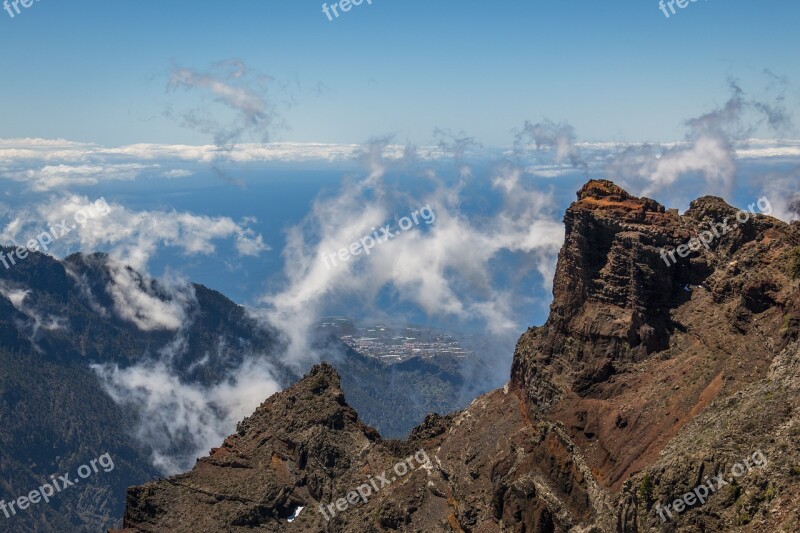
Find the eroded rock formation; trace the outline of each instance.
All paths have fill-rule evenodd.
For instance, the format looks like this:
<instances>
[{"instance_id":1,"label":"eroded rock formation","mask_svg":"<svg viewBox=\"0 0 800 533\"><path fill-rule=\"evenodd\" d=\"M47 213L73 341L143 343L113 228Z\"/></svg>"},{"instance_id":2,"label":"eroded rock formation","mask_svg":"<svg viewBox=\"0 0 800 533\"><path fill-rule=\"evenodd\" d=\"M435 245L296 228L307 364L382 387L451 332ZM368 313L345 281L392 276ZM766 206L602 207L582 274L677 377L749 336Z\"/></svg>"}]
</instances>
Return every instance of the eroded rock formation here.
<instances>
[{"instance_id":1,"label":"eroded rock formation","mask_svg":"<svg viewBox=\"0 0 800 533\"><path fill-rule=\"evenodd\" d=\"M336 372L322 364L296 385L268 399L232 436L187 474L130 489L124 523L129 532L307 531L358 532L396 531L533 532L576 531L797 531L800 527L800 352L800 295L790 267L800 247L800 226L757 214L742 224L734 223L705 245L669 265L661 250L672 250L738 213L719 198L700 197L682 217L649 199L633 197L609 181L590 181L565 215L566 239L558 261L551 314L545 325L525 331L517 344L510 384L475 400L466 410L446 416L430 415L405 442L387 441L361 422L345 401ZM769 460L699 504L663 522L656 510L691 490L710 474L727 472L734 463L758 450ZM335 503L383 472L396 478L366 498L338 510ZM392 467L422 450L431 461L397 477Z\"/></svg>"}]
</instances>

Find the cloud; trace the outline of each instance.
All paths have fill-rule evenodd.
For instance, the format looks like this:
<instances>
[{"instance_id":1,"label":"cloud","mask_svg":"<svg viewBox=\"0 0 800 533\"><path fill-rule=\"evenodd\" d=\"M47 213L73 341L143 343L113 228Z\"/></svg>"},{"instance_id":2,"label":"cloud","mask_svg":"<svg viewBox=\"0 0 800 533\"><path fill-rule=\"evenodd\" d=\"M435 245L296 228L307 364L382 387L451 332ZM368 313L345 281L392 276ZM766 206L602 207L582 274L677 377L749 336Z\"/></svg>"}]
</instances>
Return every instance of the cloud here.
<instances>
[{"instance_id":1,"label":"cloud","mask_svg":"<svg viewBox=\"0 0 800 533\"><path fill-rule=\"evenodd\" d=\"M269 246L265 244L261 235L256 233L254 230L247 228L238 228L236 235L235 246L240 255L253 257L258 256L264 251L269 250Z\"/></svg>"},{"instance_id":2,"label":"cloud","mask_svg":"<svg viewBox=\"0 0 800 533\"><path fill-rule=\"evenodd\" d=\"M730 188L736 171L733 148L725 138L702 136L689 144L665 149L655 146L634 147L623 151L611 162L608 168L609 175L627 182L633 182L632 190L646 196L651 196L661 189L672 185L682 176L692 173L699 173L709 182Z\"/></svg>"},{"instance_id":3,"label":"cloud","mask_svg":"<svg viewBox=\"0 0 800 533\"><path fill-rule=\"evenodd\" d=\"M191 176L194 174L193 172L188 170L182 169L172 169L174 170L165 171L162 175L167 178L172 179L183 178Z\"/></svg>"},{"instance_id":4,"label":"cloud","mask_svg":"<svg viewBox=\"0 0 800 533\"><path fill-rule=\"evenodd\" d=\"M736 145L745 145L741 155L775 155L774 148L760 149L747 148L748 140L755 132L765 128L771 131L785 131L791 127L792 119L783 107L780 99L774 104L746 97L744 90L732 79L729 83L730 97L724 104L709 112L686 121L687 130L686 141L670 147L654 145L628 146L623 149L612 159L608 167L610 174L620 180L634 193L650 196L667 187L674 185L680 177L696 174L700 176L717 191L721 188L725 195L731 194L738 167Z\"/></svg>"},{"instance_id":5,"label":"cloud","mask_svg":"<svg viewBox=\"0 0 800 533\"><path fill-rule=\"evenodd\" d=\"M780 140L765 140L749 139L736 145L736 155L737 159L746 160L771 159L779 158L792 159L800 157L800 141Z\"/></svg>"},{"instance_id":6,"label":"cloud","mask_svg":"<svg viewBox=\"0 0 800 533\"><path fill-rule=\"evenodd\" d=\"M434 129L434 137L438 140L437 145L441 153L450 157L458 164L462 163L470 155L474 155L481 146L474 137L469 136L464 132L455 133L447 129L439 128Z\"/></svg>"},{"instance_id":7,"label":"cloud","mask_svg":"<svg viewBox=\"0 0 800 533\"><path fill-rule=\"evenodd\" d=\"M0 228L0 239L21 246L45 232L60 236L50 244L46 252L63 256L79 251L87 253L105 251L109 254L108 263L110 282L108 290L113 299L115 311L118 316L133 323L143 331L162 330L177 330L187 319L187 310L193 305L194 297L189 284L177 277L156 282L147 276L149 262L155 254L166 248L175 248L187 256L207 256L216 253L216 242L231 239L235 252L241 256L256 256L269 249L262 236L248 226L256 221L251 218L238 223L227 217L211 217L176 211L135 211L114 203L106 203L109 211L104 215L91 207L97 205L83 195L60 195L20 211L0 203L0 210L5 211L7 220ZM85 223L70 229L70 224L77 212L94 213ZM67 221L68 233L61 235L64 230L57 227L62 220Z\"/></svg>"},{"instance_id":8,"label":"cloud","mask_svg":"<svg viewBox=\"0 0 800 533\"><path fill-rule=\"evenodd\" d=\"M134 407L139 415L139 423L135 430L137 439L152 448L152 463L167 475L173 475L191 469L198 457L208 455L210 449L220 445L227 436L235 431L236 424L250 413L267 398L281 389L274 377L272 367L261 358L251 357L217 384L207 385L183 382L168 362L151 360L124 369L114 365L91 365L93 369L103 383L108 393L117 403Z\"/></svg>"},{"instance_id":9,"label":"cloud","mask_svg":"<svg viewBox=\"0 0 800 533\"><path fill-rule=\"evenodd\" d=\"M17 181L29 183L34 191L43 191L70 186L80 186L93 185L103 181L132 180L136 178L143 172L148 169L158 168L158 165L146 165L135 163L123 163L125 164L81 165L69 165L65 164L51 165L46 165L40 168L12 171L4 173L5 177Z\"/></svg>"},{"instance_id":10,"label":"cloud","mask_svg":"<svg viewBox=\"0 0 800 533\"><path fill-rule=\"evenodd\" d=\"M186 256L216 254L216 242L225 239L233 239L237 252L242 255L254 256L270 249L261 236L248 226L254 219L238 222L228 217L213 217L177 211L148 210L136 211L112 202L106 215L90 218L85 225L78 225L72 230L55 241L51 249L56 252L61 251L65 255L76 250L90 252L105 250L115 259L140 271L146 271L148 262L159 249L169 247L181 250ZM0 205L10 219L0 231L0 239L22 245L41 232L55 225L62 220L72 221L78 211L88 211L94 203L88 197L74 194L56 196L23 210L17 210L12 206Z\"/></svg>"},{"instance_id":11,"label":"cloud","mask_svg":"<svg viewBox=\"0 0 800 533\"><path fill-rule=\"evenodd\" d=\"M104 147L91 144L39 139L0 139L0 178L29 184L30 189L40 192L80 187L113 181L161 177L168 179L187 178L198 173L195 165L256 164L269 162L343 164L361 161L371 148L365 144L283 143L239 143L228 150L212 145L183 145L139 144L116 147ZM601 167L613 160L612 170L619 168L629 177L642 181L654 171L658 159L666 154L679 154L693 148L694 141L653 144L633 143L573 143L570 148L554 149L535 150L535 140L516 145L513 149L482 147L469 137L456 135L441 130L437 144L428 146L398 145L386 139L381 149L381 159L397 166L424 163L449 163L457 153L460 161L511 157L526 165L526 172L542 177L558 177L572 173L574 167L564 155L578 149L582 161L589 167ZM794 158L800 156L800 141L743 139L731 141L730 159ZM684 168L703 170L699 164L686 164ZM673 155L669 165L674 165L677 158ZM576 161L578 169L586 168Z\"/></svg>"},{"instance_id":12,"label":"cloud","mask_svg":"<svg viewBox=\"0 0 800 533\"><path fill-rule=\"evenodd\" d=\"M83 299L96 314L102 318L106 319L110 316L109 311L102 306L98 300L91 287L90 281L86 273L79 274L72 264L65 262L63 264L66 272L78 289Z\"/></svg>"},{"instance_id":13,"label":"cloud","mask_svg":"<svg viewBox=\"0 0 800 533\"><path fill-rule=\"evenodd\" d=\"M33 348L40 353L44 353L37 342L40 338L40 330L49 331L63 330L67 329L67 318L51 315L38 309L36 300L30 297L32 291L15 287L7 282L1 282L0 287L0 294L9 300L17 311L26 317L27 321L16 321L16 326L21 333L26 334Z\"/></svg>"},{"instance_id":14,"label":"cloud","mask_svg":"<svg viewBox=\"0 0 800 533\"><path fill-rule=\"evenodd\" d=\"M137 272L111 259L107 264L109 268L110 281L107 289L112 298L117 316L134 324L142 331L167 330L175 331L187 325L189 310L197 305L193 288L189 282L179 279L157 281Z\"/></svg>"},{"instance_id":15,"label":"cloud","mask_svg":"<svg viewBox=\"0 0 800 533\"><path fill-rule=\"evenodd\" d=\"M4 285L0 284L0 294L7 298L18 311L24 311L23 304L25 300L31 292L30 290L16 289L12 289Z\"/></svg>"},{"instance_id":16,"label":"cloud","mask_svg":"<svg viewBox=\"0 0 800 533\"><path fill-rule=\"evenodd\" d=\"M168 167L168 163L180 162L209 163L219 162L223 160L242 163L279 161L284 162L333 162L352 161L361 158L370 145L352 144L282 142L258 143L239 142L234 146L221 147L213 144L199 145L143 143L113 147L57 140L23 138L19 139L0 139L0 164L8 166L17 165L27 167L60 164L140 164L144 161L159 161L150 168ZM451 156L442 146L448 142L443 140L440 144L415 148L418 159L433 160ZM398 160L407 158L408 145L392 144L386 141L381 157L388 160ZM470 148L472 154L478 149L476 144Z\"/></svg>"},{"instance_id":17,"label":"cloud","mask_svg":"<svg viewBox=\"0 0 800 533\"><path fill-rule=\"evenodd\" d=\"M757 181L773 207L772 216L787 222L800 220L800 166L796 165L784 171L773 171L759 177Z\"/></svg>"},{"instance_id":18,"label":"cloud","mask_svg":"<svg viewBox=\"0 0 800 533\"><path fill-rule=\"evenodd\" d=\"M364 154L365 174L361 179L344 183L336 195L318 198L306 219L288 230L284 253L286 286L281 290L267 294L261 299L269 308L268 319L287 335L289 343L288 361L306 362L317 357L310 345L310 330L328 306L351 300L367 316L376 312L380 295L391 294L397 302L409 305L430 317L463 325L471 324L502 340L509 352L522 326L520 310L529 300L498 280L509 278L500 274L509 256L515 256L526 268L550 277L564 236L563 226L554 213L552 194L530 187L526 182L521 168L505 164L494 170L491 179L499 204L494 212L482 218L469 214L463 208L465 180L471 179L473 169L456 159L465 152L457 149L453 151L457 180L441 177L431 169L424 170L431 187L423 194L415 194L384 181L384 174L393 164L380 156L381 143L377 143ZM428 205L435 214L435 222L429 225L424 223L374 247L368 255L362 254L328 269L322 259L322 254L331 254L388 223L396 224L397 219ZM507 369L501 365L492 366L500 371L492 379L506 379Z\"/></svg>"},{"instance_id":19,"label":"cloud","mask_svg":"<svg viewBox=\"0 0 800 533\"><path fill-rule=\"evenodd\" d=\"M233 118L225 123L204 106L182 111L180 116L185 126L213 136L215 145L222 147L230 146L242 140L245 135L255 135L264 142L268 141L272 129L279 119L275 107L267 97L267 85L271 78L257 74L253 74L241 60L233 59L213 64L207 71L201 72L190 68L174 66L171 72L168 86L169 90L198 90L209 94L226 110L232 112Z\"/></svg>"},{"instance_id":20,"label":"cloud","mask_svg":"<svg viewBox=\"0 0 800 533\"><path fill-rule=\"evenodd\" d=\"M567 162L573 167L584 171L588 170L588 165L581 156L581 152L576 143L576 135L573 127L566 123L555 123L547 119L541 122L534 124L526 120L523 127L515 136L514 148L518 156L524 155L532 143L535 150L540 153L546 151L551 153L555 163L560 164Z\"/></svg>"}]
</instances>

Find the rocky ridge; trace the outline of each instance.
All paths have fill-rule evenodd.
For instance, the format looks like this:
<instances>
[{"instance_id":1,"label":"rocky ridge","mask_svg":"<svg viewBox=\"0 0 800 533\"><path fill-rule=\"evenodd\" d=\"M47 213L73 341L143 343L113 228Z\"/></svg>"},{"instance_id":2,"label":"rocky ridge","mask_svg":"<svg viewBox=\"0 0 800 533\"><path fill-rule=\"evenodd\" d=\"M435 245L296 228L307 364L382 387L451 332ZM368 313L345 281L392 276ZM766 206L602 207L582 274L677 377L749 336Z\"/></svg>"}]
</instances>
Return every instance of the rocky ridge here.
<instances>
[{"instance_id":1,"label":"rocky ridge","mask_svg":"<svg viewBox=\"0 0 800 533\"><path fill-rule=\"evenodd\" d=\"M650 199L634 197L607 180L585 184L565 215L566 239L559 257L550 316L544 326L531 328L518 341L510 381L504 388L479 397L466 410L445 416L431 415L404 442L386 440L362 423L345 401L336 372L326 364L317 367L299 383L267 400L233 435L188 473L129 490L124 525L128 532L306 531L625 532L652 531L796 531L800 526L800 347L800 295L794 265L800 252L800 223L787 224L768 216L755 215L669 266L660 250L672 250L739 212L717 197L701 197L681 216ZM728 472L735 463L757 451L768 460L699 504L663 522L657 511L693 489L711 474ZM347 494L423 449L431 464L411 470L358 503L346 503Z\"/></svg>"}]
</instances>

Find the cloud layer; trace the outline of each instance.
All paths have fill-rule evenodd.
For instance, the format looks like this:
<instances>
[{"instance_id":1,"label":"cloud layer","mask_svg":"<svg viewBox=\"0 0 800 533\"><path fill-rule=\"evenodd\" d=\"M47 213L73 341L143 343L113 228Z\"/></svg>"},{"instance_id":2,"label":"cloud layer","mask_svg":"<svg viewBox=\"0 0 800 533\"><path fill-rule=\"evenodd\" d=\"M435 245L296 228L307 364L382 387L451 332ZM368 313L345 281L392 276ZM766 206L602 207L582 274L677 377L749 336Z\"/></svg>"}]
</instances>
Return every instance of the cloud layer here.
<instances>
[{"instance_id":1,"label":"cloud layer","mask_svg":"<svg viewBox=\"0 0 800 533\"><path fill-rule=\"evenodd\" d=\"M123 369L109 365L93 365L93 369L104 382L111 397L118 403L134 408L139 416L139 423L135 431L138 439L152 449L153 464L167 475L173 475L191 469L196 458L208 455L211 447L220 445L239 421L250 414L262 402L281 388L274 379L270 365L256 358L250 358L216 385L207 386L185 383L178 378L168 364L162 361L151 361Z\"/></svg>"},{"instance_id":2,"label":"cloud layer","mask_svg":"<svg viewBox=\"0 0 800 533\"><path fill-rule=\"evenodd\" d=\"M463 143L451 144L452 169L441 172L425 164L415 167L428 185L423 192L413 191L386 179L386 173L406 163L383 157L384 144L377 142L363 152L364 169L360 178L345 182L336 194L318 199L304 221L288 230L287 245L283 252L286 282L281 290L266 294L261 301L269 307L268 320L289 336L288 360L301 363L321 357L310 345L312 327L325 312L343 301L352 301L362 315L382 316L378 304L387 295L401 307L406 306L420 311L426 316L465 328L474 327L501 344L509 355L525 318L521 311L532 299L514 283L507 267L516 258L525 270L517 276L537 271L545 285L551 282L556 256L563 241L564 229L556 214L551 193L537 189L521 167L507 163L499 164L486 175L461 160ZM436 214L433 224L421 224L375 246L368 255L363 253L329 267L324 258L389 224L397 230L397 220L427 205ZM467 180L488 180L498 205L480 217L465 208ZM491 368L500 370L494 375L481 377L495 385L506 379L507 367L492 360ZM493 360L494 353L480 356Z\"/></svg>"},{"instance_id":3,"label":"cloud layer","mask_svg":"<svg viewBox=\"0 0 800 533\"><path fill-rule=\"evenodd\" d=\"M626 147L617 155L612 158L609 166L610 174L621 181L630 191L643 195L650 196L675 184L680 177L699 176L727 197L732 191L737 170L737 145L742 148L744 157L773 157L793 153L797 147L796 143L788 143L777 150L746 142L754 133L765 129L776 135L792 129L792 118L782 106L782 99L778 98L772 103L748 97L740 86L733 79L729 84L731 96L723 105L709 112L686 121L687 131L686 142L678 143L671 147L648 145Z\"/></svg>"}]
</instances>

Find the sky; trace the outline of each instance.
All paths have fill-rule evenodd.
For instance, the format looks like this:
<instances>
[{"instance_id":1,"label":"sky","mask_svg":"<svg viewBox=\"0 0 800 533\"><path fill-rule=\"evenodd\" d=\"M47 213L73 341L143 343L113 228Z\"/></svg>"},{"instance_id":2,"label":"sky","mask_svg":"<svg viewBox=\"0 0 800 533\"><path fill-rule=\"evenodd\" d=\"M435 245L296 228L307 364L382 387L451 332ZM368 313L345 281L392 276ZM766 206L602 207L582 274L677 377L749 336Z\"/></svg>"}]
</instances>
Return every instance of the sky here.
<instances>
[{"instance_id":1,"label":"sky","mask_svg":"<svg viewBox=\"0 0 800 533\"><path fill-rule=\"evenodd\" d=\"M318 0L209 2L203 0L154 3L88 0L61 2L39 0L13 18L0 10L0 95L0 137L60 138L112 146L135 143L206 143L209 135L187 127L170 114L180 89L167 89L171 72L176 66L201 71L216 62L236 58L270 80L264 84L277 120L269 130L269 140L357 144L389 133L399 141L426 145L437 127L465 133L488 145L505 145L523 119L568 121L583 141L671 141L684 137L683 121L727 100L729 78L735 78L751 95L767 91L777 76L794 82L800 77L796 28L800 10L797 1L701 0L666 18L655 0L454 2L373 0L329 21ZM786 106L795 111L800 103L797 86L786 94Z\"/></svg>"},{"instance_id":2,"label":"sky","mask_svg":"<svg viewBox=\"0 0 800 533\"><path fill-rule=\"evenodd\" d=\"M211 390L203 383L183 383L175 364L194 303L193 281L223 292L257 318L277 327L289 340L281 364L303 367L329 356L310 346L316 323L333 314L374 322L426 324L485 336L487 348L477 355L490 371L464 380L481 392L506 382L517 335L547 318L557 257L564 240L563 213L588 178L611 178L628 191L685 211L694 198L713 193L740 207L764 198L772 215L785 221L800 220L800 136L797 131L800 102L796 1L698 0L666 18L657 0L449 1L371 0L329 21L319 0L205 2L39 1L10 18L0 2L0 245L24 246L45 229L97 204L104 214L62 236L45 251L57 257L99 251L109 253L111 313L143 330L162 330L175 336L159 354L146 354L133 367L97 372L112 396L155 406L142 423L176 422L171 404L174 395L208 419L226 413L209 438L206 428L177 427L194 435L201 452L232 431L236 417L263 401L262 388L276 383L264 354L254 354ZM436 217L331 267L321 259L349 249L356 241L421 209ZM160 280L163 291L155 295L123 266ZM20 288L0 284L0 295L19 295Z\"/></svg>"}]
</instances>

